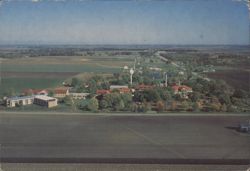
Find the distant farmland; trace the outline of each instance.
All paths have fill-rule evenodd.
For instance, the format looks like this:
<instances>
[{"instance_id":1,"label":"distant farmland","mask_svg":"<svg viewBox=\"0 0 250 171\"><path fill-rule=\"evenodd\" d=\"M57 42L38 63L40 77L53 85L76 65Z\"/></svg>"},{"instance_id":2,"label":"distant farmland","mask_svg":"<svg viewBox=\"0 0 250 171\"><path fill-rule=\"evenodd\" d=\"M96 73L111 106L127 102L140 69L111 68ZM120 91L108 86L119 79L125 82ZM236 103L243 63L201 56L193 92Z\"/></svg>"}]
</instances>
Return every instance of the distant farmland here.
<instances>
[{"instance_id":1,"label":"distant farmland","mask_svg":"<svg viewBox=\"0 0 250 171\"><path fill-rule=\"evenodd\" d=\"M211 78L216 79L220 79L225 81L230 85L235 88L244 89L245 91L249 91L250 89L250 73L249 71L241 70L234 70L230 69L232 70L219 70L213 73L208 73L208 76Z\"/></svg>"},{"instance_id":2,"label":"distant farmland","mask_svg":"<svg viewBox=\"0 0 250 171\"><path fill-rule=\"evenodd\" d=\"M80 73L111 73L120 72L124 65L129 65L134 61L129 59L132 57L124 58L114 58L112 61L110 57L95 56L89 57L76 56L72 57L71 56L63 57L56 56L56 57L45 56L43 57L20 58L8 59L3 59L1 67L1 74L2 82L0 86L1 90L0 95L2 95L6 92L13 90L18 93L24 89L31 88L47 88L51 87L60 86L63 81L71 77Z\"/></svg>"}]
</instances>

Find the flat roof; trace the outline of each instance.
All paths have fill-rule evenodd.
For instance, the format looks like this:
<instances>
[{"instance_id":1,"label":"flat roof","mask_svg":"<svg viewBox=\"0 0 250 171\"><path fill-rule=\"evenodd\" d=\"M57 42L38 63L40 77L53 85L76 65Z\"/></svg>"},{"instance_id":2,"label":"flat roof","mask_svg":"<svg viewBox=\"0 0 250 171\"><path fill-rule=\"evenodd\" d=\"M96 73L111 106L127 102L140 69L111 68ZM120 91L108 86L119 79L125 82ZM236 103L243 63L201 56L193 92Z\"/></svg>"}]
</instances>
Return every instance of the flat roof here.
<instances>
[{"instance_id":1,"label":"flat roof","mask_svg":"<svg viewBox=\"0 0 250 171\"><path fill-rule=\"evenodd\" d=\"M50 100L55 100L56 98L51 97L44 95L36 95L35 98L43 100L47 100L45 101Z\"/></svg>"},{"instance_id":2,"label":"flat roof","mask_svg":"<svg viewBox=\"0 0 250 171\"><path fill-rule=\"evenodd\" d=\"M110 89L121 88L128 88L128 85L110 85Z\"/></svg>"},{"instance_id":3,"label":"flat roof","mask_svg":"<svg viewBox=\"0 0 250 171\"><path fill-rule=\"evenodd\" d=\"M36 96L17 96L13 97L7 98L7 100L21 100L28 99L32 99Z\"/></svg>"}]
</instances>

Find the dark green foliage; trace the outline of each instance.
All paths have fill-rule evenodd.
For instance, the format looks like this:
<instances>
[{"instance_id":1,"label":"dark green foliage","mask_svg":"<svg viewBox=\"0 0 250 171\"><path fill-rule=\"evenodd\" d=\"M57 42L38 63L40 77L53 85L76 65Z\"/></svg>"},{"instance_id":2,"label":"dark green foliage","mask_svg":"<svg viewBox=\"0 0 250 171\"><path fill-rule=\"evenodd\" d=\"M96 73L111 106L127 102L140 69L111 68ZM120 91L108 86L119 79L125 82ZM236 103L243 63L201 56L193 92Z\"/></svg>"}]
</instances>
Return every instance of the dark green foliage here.
<instances>
[{"instance_id":1,"label":"dark green foliage","mask_svg":"<svg viewBox=\"0 0 250 171\"><path fill-rule=\"evenodd\" d=\"M98 111L99 103L98 105L98 100L95 98L91 98L88 104L87 105L87 109L94 112Z\"/></svg>"}]
</instances>

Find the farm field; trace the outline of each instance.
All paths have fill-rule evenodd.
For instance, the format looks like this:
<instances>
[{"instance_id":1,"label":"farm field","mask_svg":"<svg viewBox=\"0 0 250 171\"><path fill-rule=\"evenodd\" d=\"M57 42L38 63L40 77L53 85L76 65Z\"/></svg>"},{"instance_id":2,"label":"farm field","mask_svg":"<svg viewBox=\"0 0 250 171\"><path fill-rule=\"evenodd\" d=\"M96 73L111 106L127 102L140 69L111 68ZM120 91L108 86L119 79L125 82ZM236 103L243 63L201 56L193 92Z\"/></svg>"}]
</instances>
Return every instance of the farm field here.
<instances>
[{"instance_id":1,"label":"farm field","mask_svg":"<svg viewBox=\"0 0 250 171\"><path fill-rule=\"evenodd\" d=\"M53 115L38 113L22 114L7 112L0 113L0 142L2 146L2 161L21 161L23 162L33 158L33 162L39 162L41 158L43 162L49 161L66 162L101 162L142 163L160 163L183 162L183 164L199 162L203 164L207 163L214 164L218 163L223 164L229 164L237 161L245 164L249 164L250 150L250 136L240 133L235 130L238 124L250 119L250 115L240 116L218 116L172 116L152 116L112 115L92 115L92 113L80 115L62 114Z\"/></svg>"},{"instance_id":2,"label":"farm field","mask_svg":"<svg viewBox=\"0 0 250 171\"><path fill-rule=\"evenodd\" d=\"M61 85L63 81L71 77L80 73L111 73L118 72L122 69L124 65L128 65L131 64L132 60L130 60L130 57L123 57L113 58L106 56L102 57L98 56L85 57L79 56L45 56L41 57L22 58L6 59L2 59L1 62L1 85L0 84L1 90L0 95L7 90L9 92L12 88L15 92L19 92L24 89L31 88L45 88L59 86Z\"/></svg>"},{"instance_id":3,"label":"farm field","mask_svg":"<svg viewBox=\"0 0 250 171\"><path fill-rule=\"evenodd\" d=\"M65 78L60 78L54 77L56 78L32 77L34 78L28 77L30 78L24 77L20 77L16 78L10 77L3 77L1 81L2 81L1 86L0 85L1 89L0 95L4 95L2 93L11 91L14 93L18 93L25 89L32 88L37 89L41 89L45 88L54 87L58 85L61 85Z\"/></svg>"},{"instance_id":4,"label":"farm field","mask_svg":"<svg viewBox=\"0 0 250 171\"><path fill-rule=\"evenodd\" d=\"M250 91L250 71L244 70L240 70L235 68L232 70L233 69L223 70L217 70L216 72L212 73L207 73L208 77L215 79L219 79L223 80L235 88L237 88L242 89L246 91Z\"/></svg>"}]
</instances>

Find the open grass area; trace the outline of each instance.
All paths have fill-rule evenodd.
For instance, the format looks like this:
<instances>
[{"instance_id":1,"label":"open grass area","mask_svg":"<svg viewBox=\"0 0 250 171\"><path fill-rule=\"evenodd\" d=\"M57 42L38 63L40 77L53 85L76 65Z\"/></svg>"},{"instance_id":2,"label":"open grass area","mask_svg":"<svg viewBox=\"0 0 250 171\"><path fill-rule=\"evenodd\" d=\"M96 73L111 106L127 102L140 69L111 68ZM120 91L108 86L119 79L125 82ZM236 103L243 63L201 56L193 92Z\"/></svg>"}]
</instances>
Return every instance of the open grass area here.
<instances>
[{"instance_id":1,"label":"open grass area","mask_svg":"<svg viewBox=\"0 0 250 171\"><path fill-rule=\"evenodd\" d=\"M117 72L126 65L132 65L133 61L132 57L115 58L103 56L81 57L83 56L66 56L62 57L58 56L46 56L42 57L22 58L7 59L2 60L1 71L4 72L98 72L96 73L109 72L107 73Z\"/></svg>"},{"instance_id":2,"label":"open grass area","mask_svg":"<svg viewBox=\"0 0 250 171\"><path fill-rule=\"evenodd\" d=\"M17 93L20 92L25 89L30 88L41 88L41 89L45 88L54 87L61 84L64 80L64 78L28 78L20 77L18 78L2 78L0 95L3 95L5 91L6 92L13 91Z\"/></svg>"},{"instance_id":3,"label":"open grass area","mask_svg":"<svg viewBox=\"0 0 250 171\"><path fill-rule=\"evenodd\" d=\"M31 64L33 65L27 64L6 64L2 66L2 71L5 72L95 72L99 73L104 72L116 72L120 70L122 68L114 68L107 66L99 64L63 64L59 65L55 64Z\"/></svg>"}]
</instances>

